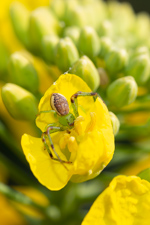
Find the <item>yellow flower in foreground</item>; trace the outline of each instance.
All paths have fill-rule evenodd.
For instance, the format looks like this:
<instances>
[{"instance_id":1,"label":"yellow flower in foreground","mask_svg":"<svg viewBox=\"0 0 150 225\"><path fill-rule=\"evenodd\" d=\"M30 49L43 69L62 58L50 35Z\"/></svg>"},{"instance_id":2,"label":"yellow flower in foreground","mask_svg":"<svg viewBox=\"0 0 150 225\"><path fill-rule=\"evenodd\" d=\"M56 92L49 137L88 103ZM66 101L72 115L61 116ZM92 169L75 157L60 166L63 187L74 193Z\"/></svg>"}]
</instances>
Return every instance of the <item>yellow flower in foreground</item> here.
<instances>
[{"instance_id":1,"label":"yellow flower in foreground","mask_svg":"<svg viewBox=\"0 0 150 225\"><path fill-rule=\"evenodd\" d=\"M126 164L128 165L120 170L121 174L128 175L136 175L140 173L142 171L146 169L150 168L150 154L146 154L148 155L143 155L143 157L139 157L141 158L135 161L131 163L133 164Z\"/></svg>"},{"instance_id":2,"label":"yellow flower in foreground","mask_svg":"<svg viewBox=\"0 0 150 225\"><path fill-rule=\"evenodd\" d=\"M50 204L49 200L46 197L43 193L32 187L19 186L15 186L17 187L14 187L14 189L22 193L33 200L35 203L39 204L44 207L48 207ZM39 218L43 218L42 212L41 214L38 210L37 210L32 207L21 204L17 202L11 202L15 207L18 211L25 215L27 215L33 217Z\"/></svg>"},{"instance_id":3,"label":"yellow flower in foreground","mask_svg":"<svg viewBox=\"0 0 150 225\"><path fill-rule=\"evenodd\" d=\"M142 180L138 177L134 176L125 176L121 175L114 178L107 189L98 197L92 206L89 212L86 216L81 225L92 225L90 224L97 225L149 225L150 223L150 184L147 180Z\"/></svg>"},{"instance_id":4,"label":"yellow flower in foreground","mask_svg":"<svg viewBox=\"0 0 150 225\"><path fill-rule=\"evenodd\" d=\"M99 174L109 162L112 158L114 151L114 138L110 118L107 107L100 98L97 98L95 103L92 96L78 97L78 109L79 115L74 122L74 128L70 130L70 134L66 131L61 131L51 134L52 139L55 149L61 160L73 162L69 164L65 163L65 166L61 163L50 158L48 152L44 149L44 145L41 138L37 138L24 134L22 138L22 145L24 153L30 165L32 171L39 181L48 188L52 190L58 190L64 187L70 179L74 182L82 182L86 180L91 179ZM70 74L66 74L59 77L59 78L46 92L39 104L39 112L44 111L51 110L50 99L52 93L59 93L65 96L68 102L71 114L73 111L70 99L72 95L78 91L87 92L91 92L90 88L87 85L82 79L75 75ZM51 123L58 122L58 117L57 119L52 112L50 113L41 113L37 118L36 122L38 127L44 132L46 131L46 126Z\"/></svg>"},{"instance_id":5,"label":"yellow flower in foreground","mask_svg":"<svg viewBox=\"0 0 150 225\"><path fill-rule=\"evenodd\" d=\"M3 225L26 225L26 223L23 217L13 206L10 201L5 198L1 193L0 195L0 224Z\"/></svg>"}]
</instances>

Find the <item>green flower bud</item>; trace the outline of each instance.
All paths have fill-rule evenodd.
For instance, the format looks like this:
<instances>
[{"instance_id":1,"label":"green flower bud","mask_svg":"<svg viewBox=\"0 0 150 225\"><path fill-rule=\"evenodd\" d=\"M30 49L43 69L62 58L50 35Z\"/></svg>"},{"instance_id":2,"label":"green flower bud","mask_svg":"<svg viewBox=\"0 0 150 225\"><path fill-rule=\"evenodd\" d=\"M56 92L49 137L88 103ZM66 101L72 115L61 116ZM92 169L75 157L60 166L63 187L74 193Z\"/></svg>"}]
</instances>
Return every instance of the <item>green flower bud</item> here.
<instances>
[{"instance_id":1,"label":"green flower bud","mask_svg":"<svg viewBox=\"0 0 150 225\"><path fill-rule=\"evenodd\" d=\"M115 33L127 34L125 33L128 32L129 32L135 24L134 25L135 19L135 15L131 6L131 5L125 2L120 4L120 3L116 1L109 1L107 7L108 5L108 11L109 17L115 26L114 25Z\"/></svg>"},{"instance_id":2,"label":"green flower bud","mask_svg":"<svg viewBox=\"0 0 150 225\"><path fill-rule=\"evenodd\" d=\"M8 111L13 118L20 120L33 120L35 119L38 112L38 104L37 100L33 94L22 88L14 84L8 83L2 87L2 98L5 105Z\"/></svg>"},{"instance_id":3,"label":"green flower bud","mask_svg":"<svg viewBox=\"0 0 150 225\"><path fill-rule=\"evenodd\" d=\"M148 168L144 170L139 173L138 176L142 179L146 180L150 182L150 168Z\"/></svg>"},{"instance_id":4,"label":"green flower bud","mask_svg":"<svg viewBox=\"0 0 150 225\"><path fill-rule=\"evenodd\" d=\"M100 77L97 70L94 65L92 61L86 56L82 56L78 61L76 61L69 72L70 73L77 75L83 79L89 86L94 92L98 87L100 84Z\"/></svg>"},{"instance_id":5,"label":"green flower bud","mask_svg":"<svg viewBox=\"0 0 150 225\"><path fill-rule=\"evenodd\" d=\"M105 3L102 1L96 0L92 1L94 0L80 0L79 2L82 7L83 7L84 13L86 15L86 19L85 24L86 25L90 26L97 30L99 29L101 21L106 17L105 7Z\"/></svg>"},{"instance_id":6,"label":"green flower bud","mask_svg":"<svg viewBox=\"0 0 150 225\"><path fill-rule=\"evenodd\" d=\"M29 34L31 43L36 51L38 47L40 50L41 45L41 41L43 37L44 36L53 34L57 34L60 30L60 26L58 21L53 14L53 12L49 9L45 7L42 7L38 8L31 13L29 23Z\"/></svg>"},{"instance_id":7,"label":"green flower bud","mask_svg":"<svg viewBox=\"0 0 150 225\"><path fill-rule=\"evenodd\" d=\"M98 30L98 34L101 36L112 36L113 30L112 23L110 21L106 20L104 20L101 24Z\"/></svg>"},{"instance_id":8,"label":"green flower bud","mask_svg":"<svg viewBox=\"0 0 150 225\"><path fill-rule=\"evenodd\" d=\"M64 72L65 72L72 66L74 62L78 60L79 56L78 51L76 47L72 41L69 37L65 37L67 38L60 39L60 40L57 45L56 47L55 56L56 64L59 68L60 69Z\"/></svg>"},{"instance_id":9,"label":"green flower bud","mask_svg":"<svg viewBox=\"0 0 150 225\"><path fill-rule=\"evenodd\" d=\"M79 6L75 6L77 7L72 7L69 11L68 9L65 17L65 22L67 25L68 26L75 26L82 27L86 25L87 24L87 20L86 13L83 7Z\"/></svg>"},{"instance_id":10,"label":"green flower bud","mask_svg":"<svg viewBox=\"0 0 150 225\"><path fill-rule=\"evenodd\" d=\"M70 26L72 27L68 27L64 29L64 37L70 37L76 46L77 46L79 38L80 32L80 28L76 26Z\"/></svg>"},{"instance_id":11,"label":"green flower bud","mask_svg":"<svg viewBox=\"0 0 150 225\"><path fill-rule=\"evenodd\" d=\"M36 93L38 90L39 82L37 73L34 67L27 57L18 52L16 52L10 56L10 59L8 65L8 69L10 82L14 83L34 93Z\"/></svg>"},{"instance_id":12,"label":"green flower bud","mask_svg":"<svg viewBox=\"0 0 150 225\"><path fill-rule=\"evenodd\" d=\"M142 54L136 57L131 58L131 60L129 62L127 67L126 68L125 73L126 75L131 74L129 75L133 76L136 81L138 85L142 85L143 84L149 79L150 73L150 59L148 54Z\"/></svg>"},{"instance_id":13,"label":"green flower bud","mask_svg":"<svg viewBox=\"0 0 150 225\"><path fill-rule=\"evenodd\" d=\"M107 10L106 12L107 8L106 3L104 1L94 0L95 1L91 0L92 1L88 1L86 5L85 9L87 12L87 21L88 21L87 25L91 26L98 30L101 22L104 21L104 20L107 16Z\"/></svg>"},{"instance_id":14,"label":"green flower bud","mask_svg":"<svg viewBox=\"0 0 150 225\"><path fill-rule=\"evenodd\" d=\"M86 26L87 27L84 27L81 31L79 39L78 45L80 52L86 55L91 58L92 58L97 55L98 55L98 54L100 50L100 41L98 36L95 30L94 29L94 28Z\"/></svg>"},{"instance_id":15,"label":"green flower bud","mask_svg":"<svg viewBox=\"0 0 150 225\"><path fill-rule=\"evenodd\" d=\"M108 37L102 37L100 40L100 46L101 46L99 55L101 58L105 58L105 57L111 50L112 46L112 42L110 38Z\"/></svg>"},{"instance_id":16,"label":"green flower bud","mask_svg":"<svg viewBox=\"0 0 150 225\"><path fill-rule=\"evenodd\" d=\"M113 132L115 136L116 136L119 130L120 124L119 120L115 114L111 112L109 112L110 116L113 129Z\"/></svg>"},{"instance_id":17,"label":"green flower bud","mask_svg":"<svg viewBox=\"0 0 150 225\"><path fill-rule=\"evenodd\" d=\"M59 0L54 0L50 1L50 8L56 16L58 18L61 20L62 20L65 13L65 1Z\"/></svg>"},{"instance_id":18,"label":"green flower bud","mask_svg":"<svg viewBox=\"0 0 150 225\"><path fill-rule=\"evenodd\" d=\"M44 38L42 40L42 50L43 56L46 61L46 62L51 64L55 63L55 50L57 45L59 41L59 37L55 35L51 35L49 36L44 36Z\"/></svg>"},{"instance_id":19,"label":"green flower bud","mask_svg":"<svg viewBox=\"0 0 150 225\"><path fill-rule=\"evenodd\" d=\"M132 59L136 57L141 55L146 54L148 55L149 54L149 50L147 46L140 46L142 47L138 47L132 54L130 59Z\"/></svg>"},{"instance_id":20,"label":"green flower bud","mask_svg":"<svg viewBox=\"0 0 150 225\"><path fill-rule=\"evenodd\" d=\"M128 76L126 77L120 78L116 80L112 83L110 85L107 90L107 96L110 102L110 103L119 108L120 108L133 102L135 99L137 95L138 87L133 77L132 76Z\"/></svg>"},{"instance_id":21,"label":"green flower bud","mask_svg":"<svg viewBox=\"0 0 150 225\"><path fill-rule=\"evenodd\" d=\"M114 49L116 48L113 49L107 54L105 58L106 68L109 73L114 75L116 73L120 72L125 66L127 62L128 57L127 53L125 49Z\"/></svg>"},{"instance_id":22,"label":"green flower bud","mask_svg":"<svg viewBox=\"0 0 150 225\"><path fill-rule=\"evenodd\" d=\"M9 57L9 53L8 50L5 45L1 42L0 43L0 79L2 80L6 80L7 69L7 65Z\"/></svg>"},{"instance_id":23,"label":"green flower bud","mask_svg":"<svg viewBox=\"0 0 150 225\"><path fill-rule=\"evenodd\" d=\"M29 39L27 30L28 30L29 21L29 17L30 13L24 5L18 2L15 2L11 5L10 10L10 14L13 27L16 34L20 41L27 47L29 47Z\"/></svg>"}]
</instances>

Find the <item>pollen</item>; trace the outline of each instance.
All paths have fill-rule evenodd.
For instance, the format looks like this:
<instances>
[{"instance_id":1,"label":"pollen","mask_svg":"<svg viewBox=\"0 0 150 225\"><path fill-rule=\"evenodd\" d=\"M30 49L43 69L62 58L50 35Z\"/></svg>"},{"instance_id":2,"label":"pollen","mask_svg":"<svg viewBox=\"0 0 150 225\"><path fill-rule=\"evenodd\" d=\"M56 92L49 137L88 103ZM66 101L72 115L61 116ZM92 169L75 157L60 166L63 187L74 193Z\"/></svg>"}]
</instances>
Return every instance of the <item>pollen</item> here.
<instances>
[{"instance_id":1,"label":"pollen","mask_svg":"<svg viewBox=\"0 0 150 225\"><path fill-rule=\"evenodd\" d=\"M85 133L92 132L96 124L96 113L94 112L90 112L90 115L91 119L86 128Z\"/></svg>"}]
</instances>

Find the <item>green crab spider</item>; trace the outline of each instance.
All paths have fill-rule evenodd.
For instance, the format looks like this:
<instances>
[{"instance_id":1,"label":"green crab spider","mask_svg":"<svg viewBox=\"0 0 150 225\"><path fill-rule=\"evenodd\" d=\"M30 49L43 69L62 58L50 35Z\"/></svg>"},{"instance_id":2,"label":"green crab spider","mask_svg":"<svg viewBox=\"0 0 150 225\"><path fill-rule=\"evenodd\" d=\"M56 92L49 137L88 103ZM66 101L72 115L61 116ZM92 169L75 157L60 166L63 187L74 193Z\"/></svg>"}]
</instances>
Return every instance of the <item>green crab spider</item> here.
<instances>
[{"instance_id":1,"label":"green crab spider","mask_svg":"<svg viewBox=\"0 0 150 225\"><path fill-rule=\"evenodd\" d=\"M69 161L65 161L61 159L55 150L55 148L52 141L51 136L50 134L53 133L60 131L64 131L66 130L69 134L70 132L70 130L74 127L74 123L75 119L79 116L78 109L77 98L81 96L91 96L94 98L94 102L98 96L98 94L93 92L83 92L79 91L77 92L71 96L71 103L73 110L74 116L73 114L69 112L69 105L65 97L59 93L53 93L50 98L50 103L52 110L44 111L40 111L38 115L42 113L55 113L58 118L58 123L56 123L48 124L45 129L46 129L45 132L42 133L42 137L41 137L44 144L45 149L46 149L50 156L52 160L58 161L63 164L66 169L67 169L64 163L70 164L73 163ZM47 143L46 138L49 141L52 151L51 151L48 144ZM55 158L52 153L52 152L55 154Z\"/></svg>"}]
</instances>

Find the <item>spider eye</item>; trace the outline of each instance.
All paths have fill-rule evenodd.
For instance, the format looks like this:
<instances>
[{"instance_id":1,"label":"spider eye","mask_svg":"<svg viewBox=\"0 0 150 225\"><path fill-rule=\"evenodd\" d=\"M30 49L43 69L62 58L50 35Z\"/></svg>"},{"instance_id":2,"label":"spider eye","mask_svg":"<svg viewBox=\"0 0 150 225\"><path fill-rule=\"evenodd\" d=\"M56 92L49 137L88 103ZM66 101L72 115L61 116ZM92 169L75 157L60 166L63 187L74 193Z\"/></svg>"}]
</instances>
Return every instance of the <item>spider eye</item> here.
<instances>
[{"instance_id":1,"label":"spider eye","mask_svg":"<svg viewBox=\"0 0 150 225\"><path fill-rule=\"evenodd\" d=\"M58 113L56 114L63 116L68 114L69 112L69 106L66 98L62 95L58 93L53 93L51 96L50 100L50 104L53 110L54 110Z\"/></svg>"}]
</instances>

